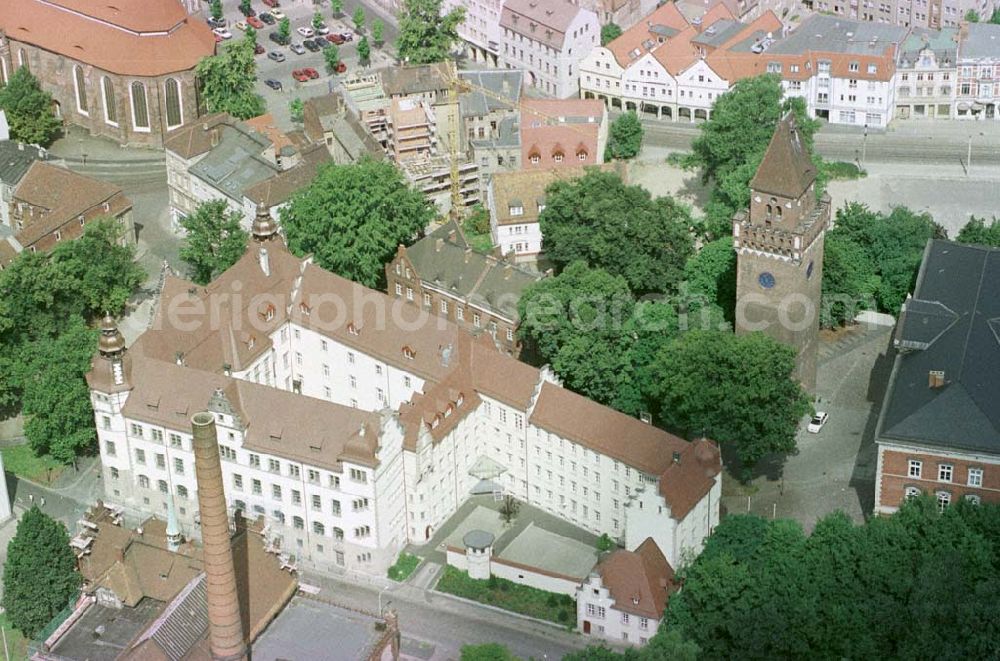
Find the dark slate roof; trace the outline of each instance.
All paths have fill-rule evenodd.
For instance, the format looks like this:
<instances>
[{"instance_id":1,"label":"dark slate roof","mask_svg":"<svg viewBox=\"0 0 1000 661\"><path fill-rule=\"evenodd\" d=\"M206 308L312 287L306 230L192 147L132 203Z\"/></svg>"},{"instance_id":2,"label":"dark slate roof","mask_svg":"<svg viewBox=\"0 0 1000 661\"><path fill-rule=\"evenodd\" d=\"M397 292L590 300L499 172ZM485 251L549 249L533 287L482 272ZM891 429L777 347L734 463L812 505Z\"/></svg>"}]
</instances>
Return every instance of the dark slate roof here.
<instances>
[{"instance_id":1,"label":"dark slate roof","mask_svg":"<svg viewBox=\"0 0 1000 661\"><path fill-rule=\"evenodd\" d=\"M511 320L517 320L516 308L518 299L526 287L540 279L542 274L520 267L506 260L472 250L458 227L451 221L443 225L407 249L407 256L423 282Z\"/></svg>"},{"instance_id":2,"label":"dark slate roof","mask_svg":"<svg viewBox=\"0 0 1000 661\"><path fill-rule=\"evenodd\" d=\"M927 245L914 296L905 303L900 315L895 341L898 351L879 426L879 438L908 441L956 450L1000 453L1000 287L1000 250L933 240ZM931 387L931 372L944 372L944 385Z\"/></svg>"},{"instance_id":3,"label":"dark slate roof","mask_svg":"<svg viewBox=\"0 0 1000 661\"><path fill-rule=\"evenodd\" d=\"M1 140L0 145L0 182L15 187L35 160L47 160L47 151L37 146L26 144L11 140Z\"/></svg>"},{"instance_id":4,"label":"dark slate roof","mask_svg":"<svg viewBox=\"0 0 1000 661\"><path fill-rule=\"evenodd\" d=\"M816 169L796 127L793 115L789 112L778 124L762 161L750 185L752 190L794 199L798 199L816 178Z\"/></svg>"}]
</instances>

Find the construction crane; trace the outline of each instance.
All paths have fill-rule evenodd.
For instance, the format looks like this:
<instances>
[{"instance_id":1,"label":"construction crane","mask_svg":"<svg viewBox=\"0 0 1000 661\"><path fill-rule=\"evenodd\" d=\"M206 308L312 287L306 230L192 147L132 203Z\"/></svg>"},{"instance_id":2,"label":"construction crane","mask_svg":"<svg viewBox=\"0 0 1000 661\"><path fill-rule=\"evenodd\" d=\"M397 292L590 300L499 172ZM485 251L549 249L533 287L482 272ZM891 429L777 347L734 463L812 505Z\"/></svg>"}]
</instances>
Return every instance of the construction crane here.
<instances>
[{"instance_id":1,"label":"construction crane","mask_svg":"<svg viewBox=\"0 0 1000 661\"><path fill-rule=\"evenodd\" d=\"M446 69L448 77L448 95L449 103L454 109L451 119L451 138L449 142L450 179L451 202L450 218L460 224L464 216L464 205L461 194L461 181L459 165L460 146L462 131L462 120L460 104L460 93L479 92L508 106L516 112L519 107L519 102L511 98L465 79L461 77L453 60L449 60ZM590 137L590 131L582 127L589 125L566 123L561 118L532 108L532 114L568 127ZM494 70L498 72L504 72L507 70Z\"/></svg>"}]
</instances>

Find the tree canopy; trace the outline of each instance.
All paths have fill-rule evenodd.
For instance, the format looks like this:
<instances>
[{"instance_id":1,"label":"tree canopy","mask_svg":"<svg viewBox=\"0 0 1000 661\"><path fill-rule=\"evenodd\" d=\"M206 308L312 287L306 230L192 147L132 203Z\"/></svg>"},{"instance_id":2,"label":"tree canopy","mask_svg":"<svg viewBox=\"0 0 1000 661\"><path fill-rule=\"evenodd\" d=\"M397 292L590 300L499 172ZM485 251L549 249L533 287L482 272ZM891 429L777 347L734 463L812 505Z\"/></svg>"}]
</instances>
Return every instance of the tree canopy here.
<instances>
[{"instance_id":1,"label":"tree canopy","mask_svg":"<svg viewBox=\"0 0 1000 661\"><path fill-rule=\"evenodd\" d=\"M799 97L784 98L780 77L772 74L738 80L728 91L718 97L713 106L711 118L700 125L700 133L693 143L693 153L687 163L700 168L704 181L714 180L715 184L706 212L708 219L707 227L709 234L719 237L730 232L732 214L749 205L749 183L761 161L779 120L788 111L794 112L803 141L810 148L819 122L809 119L804 101Z\"/></svg>"},{"instance_id":2,"label":"tree canopy","mask_svg":"<svg viewBox=\"0 0 1000 661\"><path fill-rule=\"evenodd\" d=\"M809 399L792 376L795 365L794 350L761 333L742 335L700 330L692 330L672 338L661 350L651 367L659 417L669 427L689 435L705 435L721 443L734 446L745 470L749 470L760 459L771 452L789 452L794 450L796 432L801 418L811 410Z\"/></svg>"},{"instance_id":3,"label":"tree canopy","mask_svg":"<svg viewBox=\"0 0 1000 661\"><path fill-rule=\"evenodd\" d=\"M905 503L896 515L871 519L857 527L840 511L821 519L808 537L797 522L786 520L770 521L751 516L729 515L707 540L704 552L680 573L685 588L671 597L662 631L678 631L701 648L703 658L988 658L996 655L1000 624L1000 529L1000 507L994 504L978 507L961 502L941 512L928 496Z\"/></svg>"},{"instance_id":4,"label":"tree canopy","mask_svg":"<svg viewBox=\"0 0 1000 661\"><path fill-rule=\"evenodd\" d=\"M995 216L988 224L985 218L979 218L972 216L967 224L961 229L956 237L957 242L969 244L975 244L992 247L1000 247L1000 221Z\"/></svg>"},{"instance_id":5,"label":"tree canopy","mask_svg":"<svg viewBox=\"0 0 1000 661\"><path fill-rule=\"evenodd\" d=\"M476 645L463 645L461 649L461 654L460 661L519 661L519 657L514 656L506 647L498 643L487 643Z\"/></svg>"},{"instance_id":6,"label":"tree canopy","mask_svg":"<svg viewBox=\"0 0 1000 661\"><path fill-rule=\"evenodd\" d=\"M143 270L134 262L134 247L118 245L118 226L110 219L89 224L81 238L59 243L50 254L23 252L0 274L0 411L7 415L22 409L26 419L25 432L33 449L38 453L49 453L66 463L93 448L93 416L84 376L96 347L96 341L86 322L105 312L117 313L144 278Z\"/></svg>"},{"instance_id":7,"label":"tree canopy","mask_svg":"<svg viewBox=\"0 0 1000 661\"><path fill-rule=\"evenodd\" d=\"M650 369L656 356L671 337L691 327L717 329L722 323L722 314L713 306L704 306L701 301L668 300L636 302L623 278L578 261L570 265L557 276L541 280L527 289L519 299L520 337L524 342L525 357L550 365L570 389L630 415L650 410L652 394L656 389Z\"/></svg>"},{"instance_id":8,"label":"tree canopy","mask_svg":"<svg viewBox=\"0 0 1000 661\"><path fill-rule=\"evenodd\" d=\"M912 290L927 241L932 238L944 238L945 232L928 213L918 213L903 207L896 207L888 215L873 211L862 203L852 202L837 210L834 228L826 236L823 282L824 324L831 325L846 321L873 299L879 311L896 314L907 294Z\"/></svg>"},{"instance_id":9,"label":"tree canopy","mask_svg":"<svg viewBox=\"0 0 1000 661\"><path fill-rule=\"evenodd\" d=\"M610 125L607 149L607 160L616 159L628 159L633 158L640 153L643 136L643 127L635 111L628 111L619 116Z\"/></svg>"},{"instance_id":10,"label":"tree canopy","mask_svg":"<svg viewBox=\"0 0 1000 661\"><path fill-rule=\"evenodd\" d=\"M365 30L366 16L363 6L359 5L355 9L352 16L352 19L356 27L357 33L361 33Z\"/></svg>"},{"instance_id":11,"label":"tree canopy","mask_svg":"<svg viewBox=\"0 0 1000 661\"><path fill-rule=\"evenodd\" d=\"M731 236L725 236L703 245L699 251L689 257L684 269L684 281L687 287L686 293L692 297L703 297L706 302L716 304L723 312L726 319L732 322L734 318L736 297L736 257Z\"/></svg>"},{"instance_id":12,"label":"tree canopy","mask_svg":"<svg viewBox=\"0 0 1000 661\"><path fill-rule=\"evenodd\" d=\"M247 245L248 234L240 225L242 213L229 209L225 200L219 199L205 202L199 205L195 211L181 220L181 225L186 233L180 252L181 259L188 265L192 281L201 285L205 285L236 262L244 253Z\"/></svg>"},{"instance_id":13,"label":"tree canopy","mask_svg":"<svg viewBox=\"0 0 1000 661\"><path fill-rule=\"evenodd\" d=\"M245 38L225 43L220 54L204 58L196 66L196 73L201 83L201 94L210 113L226 112L239 119L247 119L261 115L267 110L263 97L256 90L256 67L253 38Z\"/></svg>"},{"instance_id":14,"label":"tree canopy","mask_svg":"<svg viewBox=\"0 0 1000 661\"><path fill-rule=\"evenodd\" d=\"M76 570L76 558L69 544L69 538L65 525L54 520L35 506L26 512L18 523L15 535L8 545L3 580L4 587L2 604L12 624L27 637L33 637L47 625L51 619L63 609L77 592L82 579Z\"/></svg>"},{"instance_id":15,"label":"tree canopy","mask_svg":"<svg viewBox=\"0 0 1000 661\"><path fill-rule=\"evenodd\" d=\"M359 58L359 62L362 66L366 66L370 63L371 53L371 48L367 36L362 36L358 42L356 49Z\"/></svg>"},{"instance_id":16,"label":"tree canopy","mask_svg":"<svg viewBox=\"0 0 1000 661\"><path fill-rule=\"evenodd\" d=\"M399 244L411 244L434 218L434 210L422 195L407 185L398 169L391 164L366 159L350 165L329 164L321 167L316 177L308 187L294 195L289 205L280 212L290 249L297 254L313 253L318 265L369 287L381 288L384 282L384 264L391 260Z\"/></svg>"},{"instance_id":17,"label":"tree canopy","mask_svg":"<svg viewBox=\"0 0 1000 661\"><path fill-rule=\"evenodd\" d=\"M400 15L399 25L400 29L396 44L398 56L401 61L408 64L427 64L445 61L449 58L452 47L459 39L457 28L465 19L465 8L459 5L442 15L442 0L404 0Z\"/></svg>"},{"instance_id":18,"label":"tree canopy","mask_svg":"<svg viewBox=\"0 0 1000 661\"><path fill-rule=\"evenodd\" d=\"M627 186L616 173L593 170L578 179L554 182L547 190L545 207L539 219L546 256L560 269L577 260L623 277L634 294L672 291L681 281L685 264L693 249L693 241L690 232L692 222L689 208L669 197L652 198L647 190L637 185Z\"/></svg>"},{"instance_id":19,"label":"tree canopy","mask_svg":"<svg viewBox=\"0 0 1000 661\"><path fill-rule=\"evenodd\" d=\"M608 23L602 26L600 35L601 45L604 46L620 36L623 32L620 26L614 23Z\"/></svg>"},{"instance_id":20,"label":"tree canopy","mask_svg":"<svg viewBox=\"0 0 1000 661\"><path fill-rule=\"evenodd\" d=\"M59 134L63 125L53 112L51 95L42 89L38 80L29 70L27 66L20 66L10 77L6 85L0 88L0 109L4 109L9 126L11 139L27 143L48 146Z\"/></svg>"}]
</instances>

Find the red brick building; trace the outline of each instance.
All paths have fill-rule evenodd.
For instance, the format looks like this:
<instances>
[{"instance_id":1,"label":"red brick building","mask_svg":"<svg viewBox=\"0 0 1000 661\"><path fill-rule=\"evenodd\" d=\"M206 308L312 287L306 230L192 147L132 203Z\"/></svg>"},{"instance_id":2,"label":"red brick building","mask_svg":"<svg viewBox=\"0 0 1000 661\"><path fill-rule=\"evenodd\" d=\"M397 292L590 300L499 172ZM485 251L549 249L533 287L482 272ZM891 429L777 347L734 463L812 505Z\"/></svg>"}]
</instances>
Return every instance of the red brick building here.
<instances>
[{"instance_id":1,"label":"red brick building","mask_svg":"<svg viewBox=\"0 0 1000 661\"><path fill-rule=\"evenodd\" d=\"M962 498L975 502L1000 502L1000 250L935 240L928 243L914 293L902 306L894 340L895 362L876 431L878 450L875 503L875 513L893 513L906 498L922 494L934 495L942 509Z\"/></svg>"},{"instance_id":2,"label":"red brick building","mask_svg":"<svg viewBox=\"0 0 1000 661\"><path fill-rule=\"evenodd\" d=\"M200 59L215 54L215 37L202 19L189 15L177 0L116 0L112 3L83 0L6 0L0 15L0 83L5 83L16 70L25 65L40 81L43 88L52 94L56 113L70 123L87 128L92 134L104 136L121 143L161 147L168 134L201 115L196 91L194 69Z\"/></svg>"}]
</instances>

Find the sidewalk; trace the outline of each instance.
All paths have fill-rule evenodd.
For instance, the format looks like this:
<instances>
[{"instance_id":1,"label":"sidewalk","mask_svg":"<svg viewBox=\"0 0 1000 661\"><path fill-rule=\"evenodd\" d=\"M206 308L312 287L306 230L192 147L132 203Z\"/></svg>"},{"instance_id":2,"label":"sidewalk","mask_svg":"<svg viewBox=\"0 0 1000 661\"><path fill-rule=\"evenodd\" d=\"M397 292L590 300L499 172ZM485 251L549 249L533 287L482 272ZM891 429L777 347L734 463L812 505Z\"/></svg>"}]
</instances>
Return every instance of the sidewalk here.
<instances>
[{"instance_id":1,"label":"sidewalk","mask_svg":"<svg viewBox=\"0 0 1000 661\"><path fill-rule=\"evenodd\" d=\"M52 144L48 151L55 157L63 159L70 163L104 163L129 161L134 164L145 163L163 163L165 158L164 152L151 148L125 147L109 139L92 135L84 128L74 125L68 125L63 136Z\"/></svg>"}]
</instances>

